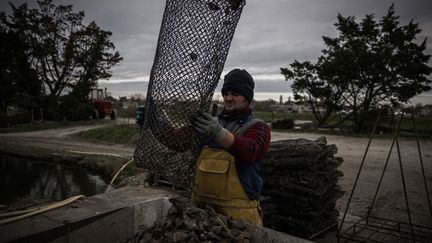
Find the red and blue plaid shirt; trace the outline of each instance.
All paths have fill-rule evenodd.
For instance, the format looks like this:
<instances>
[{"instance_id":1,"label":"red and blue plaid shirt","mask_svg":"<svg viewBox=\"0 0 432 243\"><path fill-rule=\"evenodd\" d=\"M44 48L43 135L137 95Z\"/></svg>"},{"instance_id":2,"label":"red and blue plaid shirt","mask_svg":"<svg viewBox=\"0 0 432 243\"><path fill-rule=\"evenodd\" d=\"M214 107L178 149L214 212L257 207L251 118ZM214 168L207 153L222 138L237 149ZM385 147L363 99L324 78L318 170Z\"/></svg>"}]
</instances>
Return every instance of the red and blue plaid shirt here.
<instances>
[{"instance_id":1,"label":"red and blue plaid shirt","mask_svg":"<svg viewBox=\"0 0 432 243\"><path fill-rule=\"evenodd\" d=\"M239 162L245 163L253 163L258 160L261 160L267 151L270 143L270 128L265 122L260 121L255 123L245 130L242 136L235 135L234 143L232 145L227 151L233 155Z\"/></svg>"}]
</instances>

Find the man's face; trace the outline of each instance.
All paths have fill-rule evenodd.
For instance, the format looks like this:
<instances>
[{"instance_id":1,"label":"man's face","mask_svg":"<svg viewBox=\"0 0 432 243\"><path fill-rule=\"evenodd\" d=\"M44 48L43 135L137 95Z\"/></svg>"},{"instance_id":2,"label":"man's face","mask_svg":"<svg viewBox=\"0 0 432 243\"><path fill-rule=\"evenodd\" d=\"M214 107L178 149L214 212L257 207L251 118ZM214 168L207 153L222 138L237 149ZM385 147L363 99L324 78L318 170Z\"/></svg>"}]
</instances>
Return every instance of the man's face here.
<instances>
[{"instance_id":1,"label":"man's face","mask_svg":"<svg viewBox=\"0 0 432 243\"><path fill-rule=\"evenodd\" d=\"M223 93L224 105L224 109L225 111L230 113L234 112L238 112L242 111L249 106L248 100L243 96L240 94L236 92L230 91L226 91L228 92Z\"/></svg>"}]
</instances>

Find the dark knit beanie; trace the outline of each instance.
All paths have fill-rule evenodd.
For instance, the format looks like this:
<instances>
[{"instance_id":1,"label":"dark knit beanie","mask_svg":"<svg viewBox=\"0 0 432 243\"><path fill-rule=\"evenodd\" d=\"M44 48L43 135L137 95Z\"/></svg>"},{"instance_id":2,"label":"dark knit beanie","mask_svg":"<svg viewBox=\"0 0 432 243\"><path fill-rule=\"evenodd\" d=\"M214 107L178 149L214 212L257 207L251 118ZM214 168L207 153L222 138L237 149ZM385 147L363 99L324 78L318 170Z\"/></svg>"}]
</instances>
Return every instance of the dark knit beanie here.
<instances>
[{"instance_id":1,"label":"dark knit beanie","mask_svg":"<svg viewBox=\"0 0 432 243\"><path fill-rule=\"evenodd\" d=\"M222 93L223 94L229 91L237 92L238 93L245 97L249 102L249 104L252 100L254 95L254 81L252 77L246 70L234 69L227 74L225 75L224 80L223 86L221 91Z\"/></svg>"}]
</instances>

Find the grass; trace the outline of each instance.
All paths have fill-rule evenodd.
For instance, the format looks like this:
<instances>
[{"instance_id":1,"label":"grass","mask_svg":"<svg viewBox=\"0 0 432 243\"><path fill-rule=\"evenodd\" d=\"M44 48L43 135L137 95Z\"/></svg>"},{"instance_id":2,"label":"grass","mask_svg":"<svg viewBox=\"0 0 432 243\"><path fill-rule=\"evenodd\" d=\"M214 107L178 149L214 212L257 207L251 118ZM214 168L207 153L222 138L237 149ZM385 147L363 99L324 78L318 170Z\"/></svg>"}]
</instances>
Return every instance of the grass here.
<instances>
[{"instance_id":1,"label":"grass","mask_svg":"<svg viewBox=\"0 0 432 243\"><path fill-rule=\"evenodd\" d=\"M53 162L79 166L91 170L95 171L101 174L109 181L121 167L125 163L130 159L113 156L85 154L79 154L71 152L67 152L59 150L42 148L38 148L30 146L13 144L0 144L0 154L4 154L18 157L22 157L36 160ZM118 181L122 178L136 174L138 170L133 162L123 170L116 181Z\"/></svg>"},{"instance_id":2,"label":"grass","mask_svg":"<svg viewBox=\"0 0 432 243\"><path fill-rule=\"evenodd\" d=\"M312 113L298 113L278 112L271 112L257 111L253 111L254 115L258 118L262 119L264 121L269 123L275 120L280 119L284 119L303 120L311 120L311 122L314 118Z\"/></svg>"},{"instance_id":3,"label":"grass","mask_svg":"<svg viewBox=\"0 0 432 243\"><path fill-rule=\"evenodd\" d=\"M415 124L417 128L417 129L421 130L422 129L432 129L432 117L418 117L420 118L415 118ZM413 123L411 117L410 117L403 119L401 123L401 128L404 129L413 129Z\"/></svg>"},{"instance_id":4,"label":"grass","mask_svg":"<svg viewBox=\"0 0 432 243\"><path fill-rule=\"evenodd\" d=\"M74 122L70 121L58 122L55 121L39 122L31 124L25 124L13 126L12 127L0 128L0 133L9 133L26 132L43 130L61 128L78 126L89 125L93 125L109 123L111 121L107 120L89 120L87 121L78 121Z\"/></svg>"},{"instance_id":5,"label":"grass","mask_svg":"<svg viewBox=\"0 0 432 243\"><path fill-rule=\"evenodd\" d=\"M72 135L72 137L93 142L104 142L114 144L136 145L139 134L139 128L135 125L122 125L108 124L110 120L97 120L99 121L89 120L91 121L71 122L65 122L29 124L8 128L4 128L0 129L0 133L32 131L64 127L84 125L107 124L107 126L102 127L85 131ZM253 112L257 117L269 123L274 120L281 119L306 120L314 121L312 113L298 113L276 112L260 112ZM308 132L321 134L349 136L356 137L370 137L370 132L360 133L352 133L347 126L346 128L329 130L305 129L295 130L299 132ZM432 138L432 117L420 117L415 120L418 133L418 137L428 139ZM411 117L402 119L400 137L415 138L415 131L413 128ZM382 123L387 129L386 133L374 135L377 138L391 138L393 135L393 128L394 124L388 123ZM283 132L293 131L291 130L273 129L273 131Z\"/></svg>"},{"instance_id":6,"label":"grass","mask_svg":"<svg viewBox=\"0 0 432 243\"><path fill-rule=\"evenodd\" d=\"M0 153L25 157L41 160L52 157L52 153L53 154L61 152L57 150L52 150L41 148L37 148L29 146L21 145L17 146L16 144L3 143L1 144L0 145Z\"/></svg>"},{"instance_id":7,"label":"grass","mask_svg":"<svg viewBox=\"0 0 432 243\"><path fill-rule=\"evenodd\" d=\"M338 129L301 129L295 131L322 134L339 135L357 137L369 137L371 132L356 133L352 132L353 122L348 120ZM292 113L280 112L276 113L268 112L253 112L257 117L269 123L275 120L280 119L307 120L313 122L314 118L312 113ZM416 117L415 122L418 138L427 139L432 139L432 117ZM401 121L399 137L415 138L416 134L411 117L406 117ZM383 119L381 123L381 129L384 133L374 135L375 138L390 138L394 136L394 131L395 121L389 119L385 120ZM334 116L329 121L329 123L336 123L340 117ZM289 130L277 129L272 129L272 131L283 132ZM370 130L372 129L374 120L370 122Z\"/></svg>"},{"instance_id":8,"label":"grass","mask_svg":"<svg viewBox=\"0 0 432 243\"><path fill-rule=\"evenodd\" d=\"M135 145L139 135L139 128L135 125L116 125L112 124L102 127L98 128L80 132L72 135L71 136L75 138L87 140L88 141L97 142L101 141L114 144L120 144Z\"/></svg>"}]
</instances>

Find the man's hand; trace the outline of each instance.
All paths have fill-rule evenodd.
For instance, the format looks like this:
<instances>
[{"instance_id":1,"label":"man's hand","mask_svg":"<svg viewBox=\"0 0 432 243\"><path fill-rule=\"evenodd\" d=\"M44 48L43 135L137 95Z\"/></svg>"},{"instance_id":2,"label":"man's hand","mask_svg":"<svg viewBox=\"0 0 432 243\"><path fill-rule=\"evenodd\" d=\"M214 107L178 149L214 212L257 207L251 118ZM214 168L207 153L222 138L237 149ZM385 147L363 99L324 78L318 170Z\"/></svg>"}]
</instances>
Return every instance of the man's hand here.
<instances>
[{"instance_id":1,"label":"man's hand","mask_svg":"<svg viewBox=\"0 0 432 243\"><path fill-rule=\"evenodd\" d=\"M193 127L196 131L200 133L208 136L212 138L217 142L220 143L225 137L229 132L219 124L217 118L211 116L210 114L206 113L198 113L197 115L192 117L191 122Z\"/></svg>"}]
</instances>

